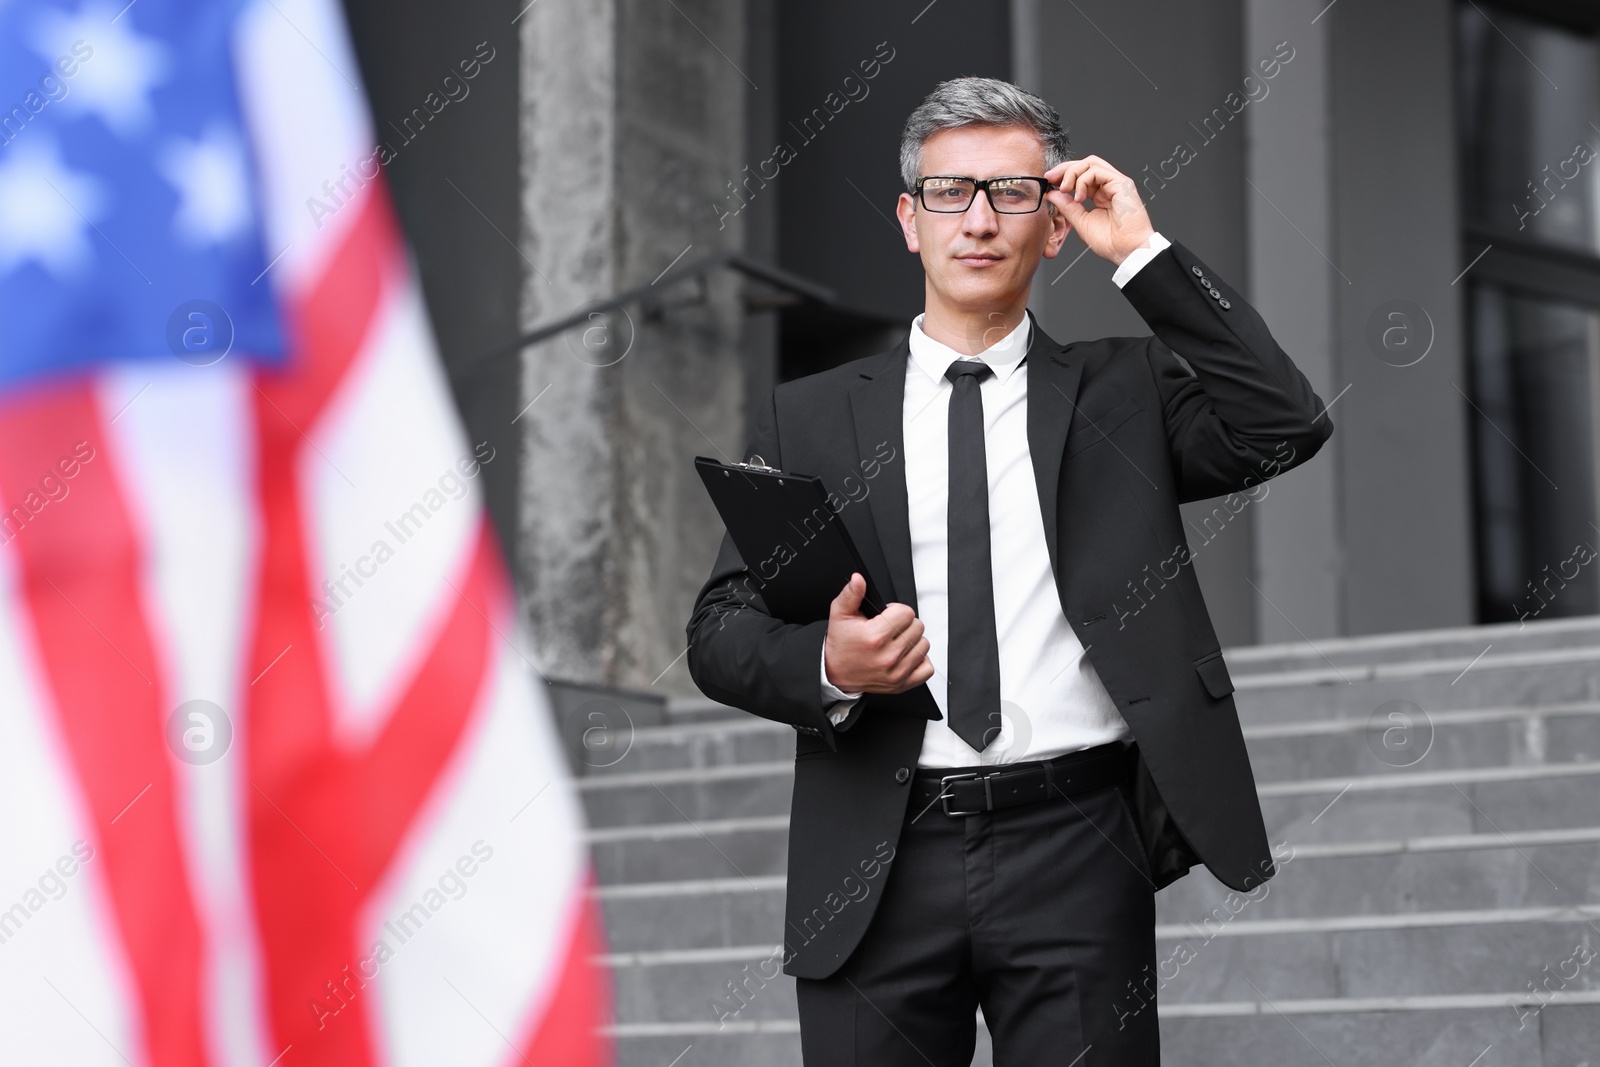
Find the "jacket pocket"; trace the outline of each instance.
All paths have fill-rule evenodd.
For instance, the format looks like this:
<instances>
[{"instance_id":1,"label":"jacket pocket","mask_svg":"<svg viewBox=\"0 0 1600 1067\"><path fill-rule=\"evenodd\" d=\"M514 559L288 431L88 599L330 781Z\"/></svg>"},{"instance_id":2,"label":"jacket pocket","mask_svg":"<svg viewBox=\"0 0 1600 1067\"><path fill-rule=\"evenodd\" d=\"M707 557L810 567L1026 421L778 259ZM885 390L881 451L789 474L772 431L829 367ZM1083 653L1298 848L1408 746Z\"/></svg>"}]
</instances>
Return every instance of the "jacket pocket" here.
<instances>
[{"instance_id":1,"label":"jacket pocket","mask_svg":"<svg viewBox=\"0 0 1600 1067\"><path fill-rule=\"evenodd\" d=\"M1215 699L1219 699L1235 691L1220 649L1194 661L1194 666L1208 694Z\"/></svg>"}]
</instances>

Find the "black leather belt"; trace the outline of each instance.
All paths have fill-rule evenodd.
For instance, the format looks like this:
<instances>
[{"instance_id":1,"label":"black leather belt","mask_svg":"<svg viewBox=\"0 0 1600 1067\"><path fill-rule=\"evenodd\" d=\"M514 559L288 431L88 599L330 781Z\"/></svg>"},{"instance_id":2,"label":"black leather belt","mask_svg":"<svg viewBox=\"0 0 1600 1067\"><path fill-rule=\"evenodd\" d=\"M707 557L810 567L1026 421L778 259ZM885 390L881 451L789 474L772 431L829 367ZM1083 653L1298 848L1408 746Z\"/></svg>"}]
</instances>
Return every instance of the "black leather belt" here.
<instances>
[{"instance_id":1,"label":"black leather belt","mask_svg":"<svg viewBox=\"0 0 1600 1067\"><path fill-rule=\"evenodd\" d=\"M1127 775L1128 748L1118 741L1048 760L977 768L934 768L918 770L912 780L911 810L921 813L938 801L947 816L966 816L1090 791L1122 783Z\"/></svg>"}]
</instances>

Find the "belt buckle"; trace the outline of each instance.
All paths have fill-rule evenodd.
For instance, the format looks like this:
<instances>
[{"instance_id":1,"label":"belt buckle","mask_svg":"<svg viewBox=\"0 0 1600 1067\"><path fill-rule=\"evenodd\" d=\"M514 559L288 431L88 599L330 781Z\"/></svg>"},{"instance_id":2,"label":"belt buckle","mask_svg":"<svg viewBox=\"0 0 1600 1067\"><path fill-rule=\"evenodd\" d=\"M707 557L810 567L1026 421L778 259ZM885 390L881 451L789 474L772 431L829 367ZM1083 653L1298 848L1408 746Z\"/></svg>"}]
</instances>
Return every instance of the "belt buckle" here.
<instances>
[{"instance_id":1,"label":"belt buckle","mask_svg":"<svg viewBox=\"0 0 1600 1067\"><path fill-rule=\"evenodd\" d=\"M981 775L985 785L985 798L989 808L969 810L952 810L951 805L952 796L945 791L949 782L980 778L980 772L966 772L942 777L940 781L940 800L942 809L947 816L963 816L983 813L984 811L992 809L992 798L987 774Z\"/></svg>"}]
</instances>

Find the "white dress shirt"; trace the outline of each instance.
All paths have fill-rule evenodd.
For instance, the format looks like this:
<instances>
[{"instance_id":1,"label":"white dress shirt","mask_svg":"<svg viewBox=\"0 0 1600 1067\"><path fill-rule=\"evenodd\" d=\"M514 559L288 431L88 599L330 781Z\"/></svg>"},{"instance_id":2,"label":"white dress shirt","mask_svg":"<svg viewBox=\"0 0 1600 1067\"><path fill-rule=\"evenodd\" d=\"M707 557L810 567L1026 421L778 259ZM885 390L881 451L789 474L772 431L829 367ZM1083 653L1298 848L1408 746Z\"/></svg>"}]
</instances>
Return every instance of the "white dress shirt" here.
<instances>
[{"instance_id":1,"label":"white dress shirt","mask_svg":"<svg viewBox=\"0 0 1600 1067\"><path fill-rule=\"evenodd\" d=\"M1062 611L1049 559L1042 515L1027 434L1027 352L1032 333L1029 315L1001 341L975 356L967 357L925 335L920 314L911 326L903 408L904 457L916 598L936 673L926 683L945 718L927 723L917 766L933 768L997 764L1043 759L1129 737L1130 732ZM954 388L943 374L956 359L979 359L995 372L981 384L988 479L991 552L1001 683L1001 730L980 754L948 727L947 685L948 641L948 404ZM820 683L831 721L842 722L861 694L843 692L827 681L825 652ZM1158 234L1121 264L1112 279L1120 287L1169 243Z\"/></svg>"}]
</instances>

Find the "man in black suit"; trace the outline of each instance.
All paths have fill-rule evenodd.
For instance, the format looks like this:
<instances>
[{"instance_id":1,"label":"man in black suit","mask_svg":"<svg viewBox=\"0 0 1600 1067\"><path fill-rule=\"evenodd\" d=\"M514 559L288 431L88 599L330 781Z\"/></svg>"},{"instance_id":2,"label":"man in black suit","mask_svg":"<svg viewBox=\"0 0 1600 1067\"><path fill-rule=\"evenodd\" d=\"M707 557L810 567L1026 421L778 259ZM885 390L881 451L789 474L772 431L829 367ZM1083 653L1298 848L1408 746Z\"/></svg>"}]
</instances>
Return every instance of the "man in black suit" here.
<instances>
[{"instance_id":1,"label":"man in black suit","mask_svg":"<svg viewBox=\"0 0 1600 1067\"><path fill-rule=\"evenodd\" d=\"M690 673L707 696L797 728L783 969L795 977L807 1065L968 1065L980 1006L1000 1065L1158 1065L1160 1048L1153 1000L1154 892L1201 861L1227 886L1248 891L1274 873L1228 674L1191 565L1179 503L1245 491L1312 456L1332 432L1322 403L1249 305L1190 251L1156 234L1132 180L1095 155L1072 161L1058 115L1046 102L1006 82L968 77L940 84L909 118L902 143L899 221L925 272L925 310L897 349L779 386L754 418L749 449L774 467L821 476L876 588L890 604L870 619L861 613L866 576L852 576L824 621L789 623L767 614L754 576L726 538L688 626ZM1119 267L1113 279L1155 335L1056 344L1025 310L1035 269L1059 253L1068 231Z\"/></svg>"}]
</instances>

